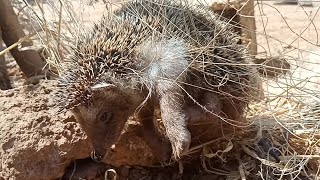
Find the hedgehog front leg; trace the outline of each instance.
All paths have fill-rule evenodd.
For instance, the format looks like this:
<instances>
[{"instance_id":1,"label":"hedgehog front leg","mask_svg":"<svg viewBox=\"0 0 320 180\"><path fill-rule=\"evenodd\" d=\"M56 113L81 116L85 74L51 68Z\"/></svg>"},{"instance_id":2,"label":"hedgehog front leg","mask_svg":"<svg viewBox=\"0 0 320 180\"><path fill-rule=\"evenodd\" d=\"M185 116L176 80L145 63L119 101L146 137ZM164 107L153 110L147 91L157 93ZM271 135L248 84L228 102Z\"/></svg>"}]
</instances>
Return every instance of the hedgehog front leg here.
<instances>
[{"instance_id":1,"label":"hedgehog front leg","mask_svg":"<svg viewBox=\"0 0 320 180\"><path fill-rule=\"evenodd\" d=\"M160 158L158 159L162 162L168 161L171 156L171 153L170 144L166 138L161 136L161 135L158 131L155 125L154 112L154 107L151 102L147 102L147 104L141 108L141 109L138 114L142 126L144 138L147 143L151 149L155 157Z\"/></svg>"},{"instance_id":2,"label":"hedgehog front leg","mask_svg":"<svg viewBox=\"0 0 320 180\"><path fill-rule=\"evenodd\" d=\"M180 158L180 155L189 148L191 141L191 135L187 127L188 123L188 119L183 108L184 99L183 94L178 86L172 86L168 89L168 84L173 82L163 81L159 84L165 86L166 91L163 91L160 93L159 102L161 113L161 117L166 130L166 133L171 143L174 157L176 158ZM159 88L162 89L164 88Z\"/></svg>"}]
</instances>

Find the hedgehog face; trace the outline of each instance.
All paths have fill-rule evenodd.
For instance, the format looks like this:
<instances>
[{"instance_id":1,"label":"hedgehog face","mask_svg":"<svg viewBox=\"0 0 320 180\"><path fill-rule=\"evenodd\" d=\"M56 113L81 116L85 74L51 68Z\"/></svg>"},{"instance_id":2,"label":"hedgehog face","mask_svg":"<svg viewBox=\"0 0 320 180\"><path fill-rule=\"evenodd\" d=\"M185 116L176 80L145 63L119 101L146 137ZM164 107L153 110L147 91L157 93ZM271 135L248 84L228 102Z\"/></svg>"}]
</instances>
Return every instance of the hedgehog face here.
<instances>
[{"instance_id":1,"label":"hedgehog face","mask_svg":"<svg viewBox=\"0 0 320 180\"><path fill-rule=\"evenodd\" d=\"M124 127L127 120L132 113L130 109L130 98L123 93L119 93L116 88L108 89L103 89L98 88L93 94L89 101L86 105L80 105L74 108L72 111L78 121L92 143L93 149L91 157L94 159L92 160L100 161L108 152L120 136L121 132Z\"/></svg>"}]
</instances>

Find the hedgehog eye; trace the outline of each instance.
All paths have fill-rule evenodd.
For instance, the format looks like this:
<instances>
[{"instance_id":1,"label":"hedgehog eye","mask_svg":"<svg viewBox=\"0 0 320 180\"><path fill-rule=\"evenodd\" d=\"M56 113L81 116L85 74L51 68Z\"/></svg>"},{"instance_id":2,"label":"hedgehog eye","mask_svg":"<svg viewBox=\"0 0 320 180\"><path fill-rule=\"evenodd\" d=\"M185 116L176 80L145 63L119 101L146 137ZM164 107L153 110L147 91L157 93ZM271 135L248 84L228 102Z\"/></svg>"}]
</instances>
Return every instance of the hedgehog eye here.
<instances>
[{"instance_id":1,"label":"hedgehog eye","mask_svg":"<svg viewBox=\"0 0 320 180\"><path fill-rule=\"evenodd\" d=\"M100 121L105 122L103 123L108 123L111 119L113 115L113 113L111 112L104 112L100 117Z\"/></svg>"}]
</instances>

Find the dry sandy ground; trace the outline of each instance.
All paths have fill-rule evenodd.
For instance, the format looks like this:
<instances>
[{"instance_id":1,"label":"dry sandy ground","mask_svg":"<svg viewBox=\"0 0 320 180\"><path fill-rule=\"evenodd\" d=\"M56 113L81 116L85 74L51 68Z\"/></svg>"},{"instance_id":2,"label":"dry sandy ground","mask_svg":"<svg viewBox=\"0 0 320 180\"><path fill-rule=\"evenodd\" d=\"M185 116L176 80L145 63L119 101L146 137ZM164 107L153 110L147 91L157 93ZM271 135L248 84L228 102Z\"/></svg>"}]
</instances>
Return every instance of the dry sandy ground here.
<instances>
[{"instance_id":1,"label":"dry sandy ground","mask_svg":"<svg viewBox=\"0 0 320 180\"><path fill-rule=\"evenodd\" d=\"M320 20L319 7L303 7L296 5L275 5L274 2L256 2L255 10L257 30L258 52L263 55L266 53L270 56L281 55L287 58L292 65L292 67L296 67L293 65L305 66L303 68L309 70L303 73L307 77L312 75L317 76L317 66L320 61L320 56L315 53L320 54L320 39L316 31L320 28ZM134 168L129 171L126 166L121 168L117 169L123 177L131 177L128 179L172 179L173 177L177 177L178 167L170 168L154 168L148 169L138 168ZM84 18L83 20L85 24L89 25L95 20L99 19L105 10L104 6L100 3L94 4L94 6L81 6L75 0L73 6L77 12L82 12ZM16 88L23 84L23 82L21 74L14 62L9 62L9 72ZM186 179L217 179L220 177L213 175L205 175L201 176L191 175L187 173ZM201 172L201 164L196 164L193 166L186 166L186 172L189 170ZM314 62L311 65L305 62L310 62L310 52L313 53ZM272 93L279 93L281 90L274 88ZM297 70L300 79L301 77L301 71ZM274 82L266 82L267 86L268 85ZM6 59L10 61L10 57Z\"/></svg>"},{"instance_id":2,"label":"dry sandy ground","mask_svg":"<svg viewBox=\"0 0 320 180\"><path fill-rule=\"evenodd\" d=\"M279 97L281 93L285 98L294 99L300 101L319 99L319 87L320 83L319 79L320 45L320 37L318 33L320 26L320 7L304 7L297 5L277 5L273 2L262 2L260 1L256 3L255 9L257 30L258 52L260 56L280 56L285 58L290 64L291 68L290 72L287 76L283 76L275 81L265 81L265 87L266 93L270 98L275 96ZM287 91L301 95L301 98L292 97L288 97ZM291 91L287 89L292 88Z\"/></svg>"}]
</instances>

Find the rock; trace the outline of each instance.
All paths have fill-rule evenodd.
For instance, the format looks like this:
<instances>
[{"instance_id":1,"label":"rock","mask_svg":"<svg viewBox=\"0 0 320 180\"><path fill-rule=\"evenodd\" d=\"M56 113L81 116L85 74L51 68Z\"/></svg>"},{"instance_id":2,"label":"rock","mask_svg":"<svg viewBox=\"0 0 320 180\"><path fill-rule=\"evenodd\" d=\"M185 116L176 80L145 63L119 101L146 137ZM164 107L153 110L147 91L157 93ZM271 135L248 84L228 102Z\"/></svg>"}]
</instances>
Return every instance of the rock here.
<instances>
[{"instance_id":1,"label":"rock","mask_svg":"<svg viewBox=\"0 0 320 180\"><path fill-rule=\"evenodd\" d=\"M257 57L252 61L256 64L258 64L260 65L258 69L258 70L263 76L271 78L278 77L281 75L284 75L290 71L290 64L284 57L278 56L274 56L276 57L271 57L263 58Z\"/></svg>"},{"instance_id":2,"label":"rock","mask_svg":"<svg viewBox=\"0 0 320 180\"><path fill-rule=\"evenodd\" d=\"M59 109L55 105L51 99L53 94L56 89L56 81L40 81L41 84L24 86L19 88L4 91L0 91L0 154L1 158L0 171L0 179L35 179L39 180L44 179L53 179L62 177L67 167L75 160L90 157L90 143L83 131L70 112L58 113ZM105 161L110 164L118 166L123 165L152 165L155 161L147 145L143 140L140 130L140 125L136 122L130 120L126 129L110 155Z\"/></svg>"},{"instance_id":3,"label":"rock","mask_svg":"<svg viewBox=\"0 0 320 180\"><path fill-rule=\"evenodd\" d=\"M57 178L63 175L65 169L73 159L86 158L90 152L89 144L85 135L81 130L78 124L74 122L74 118L70 113L58 114L58 110L49 100L49 96L54 89L49 82L42 84L4 91L0 91L0 136L1 176L5 179L13 178L16 179L50 179Z\"/></svg>"},{"instance_id":4,"label":"rock","mask_svg":"<svg viewBox=\"0 0 320 180\"><path fill-rule=\"evenodd\" d=\"M131 119L130 119L127 124L120 138L113 148L108 156L104 161L106 163L118 167L124 165L131 165L150 166L158 162L152 153L148 145L144 140L141 127L139 123Z\"/></svg>"}]
</instances>

